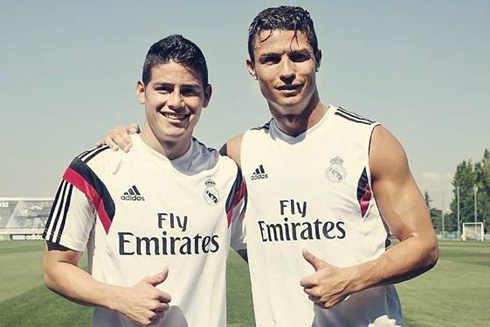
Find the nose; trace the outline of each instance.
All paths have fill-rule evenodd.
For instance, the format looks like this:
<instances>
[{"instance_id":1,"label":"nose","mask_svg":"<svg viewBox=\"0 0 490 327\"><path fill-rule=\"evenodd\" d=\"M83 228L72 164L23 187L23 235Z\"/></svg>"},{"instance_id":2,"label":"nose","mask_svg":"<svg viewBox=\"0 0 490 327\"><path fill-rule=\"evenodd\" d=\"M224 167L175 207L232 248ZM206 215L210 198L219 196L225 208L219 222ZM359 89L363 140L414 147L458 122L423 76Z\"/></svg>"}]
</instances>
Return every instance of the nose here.
<instances>
[{"instance_id":1,"label":"nose","mask_svg":"<svg viewBox=\"0 0 490 327\"><path fill-rule=\"evenodd\" d=\"M177 88L173 90L173 91L169 96L167 100L167 105L170 109L174 110L182 108L183 106L182 96L181 96L180 92Z\"/></svg>"},{"instance_id":2,"label":"nose","mask_svg":"<svg viewBox=\"0 0 490 327\"><path fill-rule=\"evenodd\" d=\"M287 57L282 60L282 62L280 74L280 79L286 84L291 84L294 80L296 75L295 66L293 62L290 61L288 57Z\"/></svg>"}]
</instances>

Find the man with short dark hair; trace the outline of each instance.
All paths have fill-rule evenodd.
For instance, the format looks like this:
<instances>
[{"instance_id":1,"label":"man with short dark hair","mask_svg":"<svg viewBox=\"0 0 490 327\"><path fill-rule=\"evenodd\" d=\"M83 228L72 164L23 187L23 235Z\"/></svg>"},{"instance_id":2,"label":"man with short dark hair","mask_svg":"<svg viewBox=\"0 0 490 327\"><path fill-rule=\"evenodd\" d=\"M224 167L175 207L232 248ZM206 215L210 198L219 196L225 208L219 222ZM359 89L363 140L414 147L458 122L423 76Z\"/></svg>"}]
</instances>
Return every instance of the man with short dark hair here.
<instances>
[{"instance_id":1,"label":"man with short dark hair","mask_svg":"<svg viewBox=\"0 0 490 327\"><path fill-rule=\"evenodd\" d=\"M232 234L236 235L234 244L240 244L241 228L236 219L245 192L236 163L193 139L192 134L203 108L207 107L211 96L205 59L201 51L195 44L179 35L172 35L152 45L146 57L142 79L137 82L137 96L140 103L145 105L145 124L140 135L133 137L134 147L130 153L106 151L109 147L101 147L86 151L75 158L66 171L56 196L43 236L48 243L44 258L44 276L46 285L52 290L75 302L94 306L92 327L151 325L163 326L226 327L226 262ZM90 275L78 267L79 260L87 247Z\"/></svg>"},{"instance_id":2,"label":"man with short dark hair","mask_svg":"<svg viewBox=\"0 0 490 327\"><path fill-rule=\"evenodd\" d=\"M322 104L316 83L316 73L320 67L322 57L309 13L302 8L283 6L264 10L254 19L249 31L249 59L247 65L250 75L256 79L274 119L259 129L252 129L227 143L227 152L239 163L247 185L248 201L245 218L247 243L257 326L318 326L367 326L386 317L402 326L401 307L393 283L413 277L431 268L437 259L437 244L425 203L410 173L403 148L391 133L379 124L339 107ZM399 239L400 243L385 251L388 228ZM257 166L267 173L267 179L253 180ZM316 304L314 312L308 302L308 298ZM296 285L300 280L306 294ZM301 252L305 260L301 263Z\"/></svg>"},{"instance_id":3,"label":"man with short dark hair","mask_svg":"<svg viewBox=\"0 0 490 327\"><path fill-rule=\"evenodd\" d=\"M301 7L282 6L267 9L258 14L250 26L248 47L250 57L247 61L248 72L258 82L260 90L266 100L273 119L261 127L251 129L227 142L221 151L238 162L247 186L246 239L256 322L259 327L314 326L356 327L403 325L400 302L392 284L415 277L433 267L438 259L438 246L426 205L410 172L405 152L394 136L378 123L337 106L322 104L316 82L316 73L320 68L322 56L309 13ZM388 249L386 245L389 230L400 242ZM125 137L109 135L104 141L114 147L113 139ZM126 130L119 128L118 132L123 136Z\"/></svg>"}]
</instances>

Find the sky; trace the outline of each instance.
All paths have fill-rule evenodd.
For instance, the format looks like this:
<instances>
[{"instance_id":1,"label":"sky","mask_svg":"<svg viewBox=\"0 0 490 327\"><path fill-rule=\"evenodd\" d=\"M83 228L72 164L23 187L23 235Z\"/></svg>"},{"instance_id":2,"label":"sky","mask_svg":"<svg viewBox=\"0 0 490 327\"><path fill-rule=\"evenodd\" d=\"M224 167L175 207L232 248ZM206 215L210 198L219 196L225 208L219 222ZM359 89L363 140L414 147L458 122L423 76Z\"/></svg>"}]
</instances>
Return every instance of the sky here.
<instances>
[{"instance_id":1,"label":"sky","mask_svg":"<svg viewBox=\"0 0 490 327\"><path fill-rule=\"evenodd\" d=\"M213 93L210 105L204 111L194 136L209 146L218 148L228 139L270 119L268 108L256 84L246 71L248 26L256 15L264 8L281 5L299 5L308 10L313 18L323 58L317 81L322 102L341 106L383 124L400 140L406 150L412 171L421 190L428 191L437 207L447 209L452 198L451 181L458 163L464 160L480 161L485 148L490 148L490 19L490 2L485 0L463 1L436 0L430 1L263 1L256 0L225 2L216 0L198 1L52 1L17 0L3 3L0 12L0 197L49 197L54 195L64 170L75 155L92 146L117 124L143 123L143 107L136 101L135 88L147 50L153 43L170 34L181 34L200 46L207 59Z\"/></svg>"}]
</instances>

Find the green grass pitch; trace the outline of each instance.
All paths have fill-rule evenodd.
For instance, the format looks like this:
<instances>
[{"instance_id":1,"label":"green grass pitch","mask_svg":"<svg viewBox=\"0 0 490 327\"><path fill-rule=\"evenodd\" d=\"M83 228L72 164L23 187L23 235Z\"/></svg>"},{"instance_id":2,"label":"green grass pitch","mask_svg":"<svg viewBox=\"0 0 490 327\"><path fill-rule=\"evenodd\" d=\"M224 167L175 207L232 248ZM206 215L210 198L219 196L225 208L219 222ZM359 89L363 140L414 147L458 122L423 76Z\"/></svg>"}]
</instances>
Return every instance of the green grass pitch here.
<instances>
[{"instance_id":1,"label":"green grass pitch","mask_svg":"<svg viewBox=\"0 0 490 327\"><path fill-rule=\"evenodd\" d=\"M440 242L440 260L433 270L413 280L397 285L403 308L407 327L488 326L490 319L490 312L487 307L490 290L490 243ZM16 326L20 327L35 326L90 326L91 308L74 304L47 290L42 282L42 256L44 243L36 241L24 242L0 242L0 326ZM246 265L234 252L230 257L228 265L228 327L254 327L248 270Z\"/></svg>"}]
</instances>

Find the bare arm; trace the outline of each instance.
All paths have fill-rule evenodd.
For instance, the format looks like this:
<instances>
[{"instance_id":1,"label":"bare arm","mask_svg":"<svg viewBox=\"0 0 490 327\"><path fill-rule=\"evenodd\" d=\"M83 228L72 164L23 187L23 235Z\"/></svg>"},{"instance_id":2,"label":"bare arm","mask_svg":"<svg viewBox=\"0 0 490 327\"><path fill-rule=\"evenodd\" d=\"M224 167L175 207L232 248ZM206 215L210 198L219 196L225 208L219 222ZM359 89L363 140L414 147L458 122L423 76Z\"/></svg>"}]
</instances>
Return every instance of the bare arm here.
<instances>
[{"instance_id":1,"label":"bare arm","mask_svg":"<svg viewBox=\"0 0 490 327\"><path fill-rule=\"evenodd\" d=\"M374 194L383 219L393 234L400 242L386 251L378 260L366 263L366 267L361 267L360 273L371 272L365 280L359 279L361 289L381 284L395 283L415 277L430 269L436 264L438 257L438 246L436 236L431 221L428 209L420 191L410 171L405 153L401 145L392 134L382 127L377 127L373 134L370 161Z\"/></svg>"},{"instance_id":2,"label":"bare arm","mask_svg":"<svg viewBox=\"0 0 490 327\"><path fill-rule=\"evenodd\" d=\"M147 277L137 284L129 288L109 285L97 281L88 273L77 266L82 253L48 242L43 261L44 280L48 288L72 301L85 305L100 306L119 312L136 322L143 325L149 325L155 323L162 318L170 300L170 296L166 293L159 290L155 287L166 279L168 270L153 276Z\"/></svg>"},{"instance_id":3,"label":"bare arm","mask_svg":"<svg viewBox=\"0 0 490 327\"><path fill-rule=\"evenodd\" d=\"M438 245L427 208L422 196L410 172L406 155L401 145L392 134L380 126L374 130L371 142L370 163L373 185L373 189L382 217L389 228L400 242L388 250L377 259L356 266L345 268L334 267L319 259L305 250L303 254L306 260L312 264L316 271L313 275L303 278L301 284L307 293L314 302L326 308L332 307L343 300L350 294L375 286L400 282L417 276L433 267L438 259Z\"/></svg>"}]
</instances>

